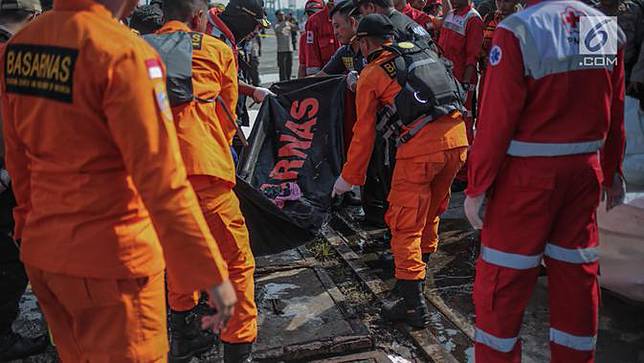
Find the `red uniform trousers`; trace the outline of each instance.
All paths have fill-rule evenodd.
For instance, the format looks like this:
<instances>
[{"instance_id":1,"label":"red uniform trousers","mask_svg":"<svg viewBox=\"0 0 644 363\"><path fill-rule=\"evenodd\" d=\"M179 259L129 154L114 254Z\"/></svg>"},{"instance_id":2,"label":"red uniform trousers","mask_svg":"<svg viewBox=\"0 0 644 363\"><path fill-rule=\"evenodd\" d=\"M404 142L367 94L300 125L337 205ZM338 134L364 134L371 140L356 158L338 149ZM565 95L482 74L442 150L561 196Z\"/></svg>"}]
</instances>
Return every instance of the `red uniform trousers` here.
<instances>
[{"instance_id":1,"label":"red uniform trousers","mask_svg":"<svg viewBox=\"0 0 644 363\"><path fill-rule=\"evenodd\" d=\"M227 343L245 343L254 342L257 336L257 310L254 299L254 275L255 263L250 246L248 233L243 216L239 207L239 201L230 187L217 179L204 176L188 176L195 191L205 218L227 264L230 280L236 292L238 301L234 308L233 316L221 332L220 339ZM198 302L198 292L191 294L184 294L173 292L171 279L168 277L168 299L170 307L176 311L186 311L195 307Z\"/></svg>"},{"instance_id":2,"label":"red uniform trousers","mask_svg":"<svg viewBox=\"0 0 644 363\"><path fill-rule=\"evenodd\" d=\"M473 297L476 311L476 329L475 358L477 362L521 362L521 343L518 337L525 308L528 303L538 276L540 261L544 258L547 268L549 293L551 362L592 362L598 325L599 286L597 277L598 269L598 230L595 212L600 200L602 174L597 154L555 157L508 157L490 193L482 234L482 250L477 265Z\"/></svg>"}]
</instances>

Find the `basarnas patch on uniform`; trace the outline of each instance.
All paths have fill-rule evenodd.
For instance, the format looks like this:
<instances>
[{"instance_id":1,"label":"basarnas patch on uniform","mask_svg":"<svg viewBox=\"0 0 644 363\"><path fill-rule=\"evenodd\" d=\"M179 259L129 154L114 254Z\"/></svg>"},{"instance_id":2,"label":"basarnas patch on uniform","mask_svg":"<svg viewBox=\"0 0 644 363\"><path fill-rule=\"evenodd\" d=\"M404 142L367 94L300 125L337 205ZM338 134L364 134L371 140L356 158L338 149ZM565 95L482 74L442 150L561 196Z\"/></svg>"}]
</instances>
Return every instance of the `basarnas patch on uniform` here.
<instances>
[{"instance_id":1,"label":"basarnas patch on uniform","mask_svg":"<svg viewBox=\"0 0 644 363\"><path fill-rule=\"evenodd\" d=\"M306 38L307 44L313 44L314 42L314 33L311 31L307 31L306 34Z\"/></svg>"},{"instance_id":2,"label":"basarnas patch on uniform","mask_svg":"<svg viewBox=\"0 0 644 363\"><path fill-rule=\"evenodd\" d=\"M145 64L147 68L149 77L151 80L163 78L163 72L162 68L161 63L158 59L149 59L145 61Z\"/></svg>"},{"instance_id":3,"label":"basarnas patch on uniform","mask_svg":"<svg viewBox=\"0 0 644 363\"><path fill-rule=\"evenodd\" d=\"M60 47L20 44L9 44L5 51L5 84L7 92L46 98L67 103L73 103L73 90L74 72L78 53L77 49Z\"/></svg>"},{"instance_id":4,"label":"basarnas patch on uniform","mask_svg":"<svg viewBox=\"0 0 644 363\"><path fill-rule=\"evenodd\" d=\"M495 66L499 64L502 58L502 50L498 45L494 45L491 49L490 51L489 58L489 64L493 66Z\"/></svg>"},{"instance_id":5,"label":"basarnas patch on uniform","mask_svg":"<svg viewBox=\"0 0 644 363\"><path fill-rule=\"evenodd\" d=\"M394 61L388 61L390 62L383 63L381 66L386 73L392 78L396 78L397 70L396 66Z\"/></svg>"},{"instance_id":6,"label":"basarnas patch on uniform","mask_svg":"<svg viewBox=\"0 0 644 363\"><path fill-rule=\"evenodd\" d=\"M171 121L173 118L171 108L168 97L165 85L161 82L157 82L154 87L154 92L157 105L162 115L166 121Z\"/></svg>"},{"instance_id":7,"label":"basarnas patch on uniform","mask_svg":"<svg viewBox=\"0 0 644 363\"><path fill-rule=\"evenodd\" d=\"M202 33L191 33L192 48L195 50L200 50L202 49L203 35Z\"/></svg>"}]
</instances>

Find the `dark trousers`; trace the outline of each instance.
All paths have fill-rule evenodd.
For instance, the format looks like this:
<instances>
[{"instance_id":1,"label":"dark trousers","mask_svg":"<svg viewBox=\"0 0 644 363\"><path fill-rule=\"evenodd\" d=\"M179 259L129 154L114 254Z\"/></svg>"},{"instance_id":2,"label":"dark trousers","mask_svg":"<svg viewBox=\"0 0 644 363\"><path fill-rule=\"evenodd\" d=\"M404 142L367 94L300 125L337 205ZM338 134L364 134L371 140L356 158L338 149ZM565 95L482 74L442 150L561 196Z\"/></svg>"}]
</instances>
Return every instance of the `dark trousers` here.
<instances>
[{"instance_id":1,"label":"dark trousers","mask_svg":"<svg viewBox=\"0 0 644 363\"><path fill-rule=\"evenodd\" d=\"M277 58L279 70L279 77L280 81L287 81L291 79L292 71L292 52L277 52Z\"/></svg>"},{"instance_id":2,"label":"dark trousers","mask_svg":"<svg viewBox=\"0 0 644 363\"><path fill-rule=\"evenodd\" d=\"M26 288L28 281L23 265L19 258L19 251L10 235L14 225L12 214L12 210L15 205L15 200L11 190L7 190L0 194L0 337L10 331L13 321L17 318L19 311L19 302Z\"/></svg>"}]
</instances>

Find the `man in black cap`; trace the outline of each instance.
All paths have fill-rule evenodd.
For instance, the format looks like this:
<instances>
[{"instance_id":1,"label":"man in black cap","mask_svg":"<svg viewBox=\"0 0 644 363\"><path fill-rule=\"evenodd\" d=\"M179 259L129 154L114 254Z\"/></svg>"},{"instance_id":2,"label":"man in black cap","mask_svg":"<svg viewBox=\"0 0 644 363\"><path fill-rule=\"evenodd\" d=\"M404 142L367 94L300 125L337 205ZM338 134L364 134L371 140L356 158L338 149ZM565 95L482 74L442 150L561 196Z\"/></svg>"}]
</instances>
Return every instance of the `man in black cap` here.
<instances>
[{"instance_id":1,"label":"man in black cap","mask_svg":"<svg viewBox=\"0 0 644 363\"><path fill-rule=\"evenodd\" d=\"M383 309L384 318L394 321L404 321L414 327L426 327L430 316L423 295L423 288L429 256L436 249L440 206L448 202L450 185L465 159L467 148L464 122L460 112L462 105L456 81L435 52L424 45L404 42L394 45L391 40L396 28L386 16L379 14L370 14L361 19L356 32L362 54L366 55L368 62L357 82L357 119L345 164L333 188L333 196L344 194L355 186L364 184L373 149L377 142L376 129L386 130L382 138L396 145L396 164L394 168L391 189L388 195L389 206L385 218L392 233L391 244L394 258L396 283L395 294L401 298L386 304ZM396 116L383 121L376 116L385 108L396 108ZM414 70L403 68L408 61L400 62L395 61L404 53L415 65ZM403 89L398 81L404 78L414 85L412 90ZM429 61L423 65L418 59ZM422 96L429 94L441 97ZM413 98L419 102L410 102Z\"/></svg>"},{"instance_id":2,"label":"man in black cap","mask_svg":"<svg viewBox=\"0 0 644 363\"><path fill-rule=\"evenodd\" d=\"M0 118L0 361L6 361L23 358L44 351L48 344L48 340L46 336L31 338L24 337L13 332L12 323L17 318L19 311L19 301L24 292L28 282L24 267L19 258L19 251L17 243L12 239L12 232L14 225L12 211L16 204L11 188L9 175L4 168L4 147L2 135L2 123ZM0 52L2 52L5 43L18 31L43 11L39 0L0 0Z\"/></svg>"},{"instance_id":3,"label":"man in black cap","mask_svg":"<svg viewBox=\"0 0 644 363\"><path fill-rule=\"evenodd\" d=\"M358 74L366 64L366 60L361 53L355 35L358 23L358 19L353 15L357 15L354 8L352 1L344 1L336 4L330 13L335 37L342 46L338 49L322 69L316 76L320 76L341 74L345 74L356 71ZM353 84L349 84L349 88L355 91L355 76Z\"/></svg>"},{"instance_id":4,"label":"man in black cap","mask_svg":"<svg viewBox=\"0 0 644 363\"><path fill-rule=\"evenodd\" d=\"M391 22L393 26L393 37L395 41L400 42L408 41L415 42L421 41L429 44L432 42L431 37L427 31L421 26L410 18L395 9L393 0L352 0L355 8L363 15L374 14L381 14L387 17Z\"/></svg>"}]
</instances>

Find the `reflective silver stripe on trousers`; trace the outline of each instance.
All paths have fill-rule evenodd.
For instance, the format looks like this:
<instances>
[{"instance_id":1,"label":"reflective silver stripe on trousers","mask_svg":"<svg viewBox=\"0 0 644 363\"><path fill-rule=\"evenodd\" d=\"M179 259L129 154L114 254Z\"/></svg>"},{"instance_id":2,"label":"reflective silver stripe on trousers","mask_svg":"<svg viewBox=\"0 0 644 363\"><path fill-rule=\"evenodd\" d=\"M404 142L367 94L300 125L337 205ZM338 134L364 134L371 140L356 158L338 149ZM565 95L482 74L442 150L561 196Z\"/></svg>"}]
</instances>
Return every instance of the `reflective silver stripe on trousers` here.
<instances>
[{"instance_id":1,"label":"reflective silver stripe on trousers","mask_svg":"<svg viewBox=\"0 0 644 363\"><path fill-rule=\"evenodd\" d=\"M570 348L575 350L582 351L593 351L595 348L597 337L595 336L578 336L570 334L554 328L550 328L550 341L562 346Z\"/></svg>"},{"instance_id":2,"label":"reflective silver stripe on trousers","mask_svg":"<svg viewBox=\"0 0 644 363\"><path fill-rule=\"evenodd\" d=\"M571 249L561 247L547 242L545 249L545 255L556 260L576 264L592 263L598 261L599 258L598 253L598 247Z\"/></svg>"},{"instance_id":3,"label":"reflective silver stripe on trousers","mask_svg":"<svg viewBox=\"0 0 644 363\"><path fill-rule=\"evenodd\" d=\"M475 341L479 343L483 344L497 351L506 353L512 351L518 339L517 337L509 338L500 338L490 334L484 331L479 328L476 328L475 333Z\"/></svg>"},{"instance_id":4,"label":"reflective silver stripe on trousers","mask_svg":"<svg viewBox=\"0 0 644 363\"><path fill-rule=\"evenodd\" d=\"M314 75L321 71L321 68L319 67L307 67L305 70L306 75Z\"/></svg>"},{"instance_id":5,"label":"reflective silver stripe on trousers","mask_svg":"<svg viewBox=\"0 0 644 363\"><path fill-rule=\"evenodd\" d=\"M537 267L540 263L542 256L541 254L537 255L523 255L504 252L484 246L481 247L481 258L488 263L508 268L523 270Z\"/></svg>"},{"instance_id":6,"label":"reflective silver stripe on trousers","mask_svg":"<svg viewBox=\"0 0 644 363\"><path fill-rule=\"evenodd\" d=\"M572 143L537 143L512 140L508 148L507 153L508 155L521 157L542 156L559 156L583 154L595 152L601 148L603 144L603 140L599 140L586 142Z\"/></svg>"}]
</instances>

